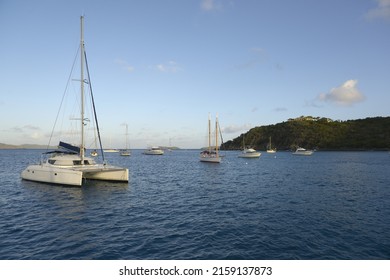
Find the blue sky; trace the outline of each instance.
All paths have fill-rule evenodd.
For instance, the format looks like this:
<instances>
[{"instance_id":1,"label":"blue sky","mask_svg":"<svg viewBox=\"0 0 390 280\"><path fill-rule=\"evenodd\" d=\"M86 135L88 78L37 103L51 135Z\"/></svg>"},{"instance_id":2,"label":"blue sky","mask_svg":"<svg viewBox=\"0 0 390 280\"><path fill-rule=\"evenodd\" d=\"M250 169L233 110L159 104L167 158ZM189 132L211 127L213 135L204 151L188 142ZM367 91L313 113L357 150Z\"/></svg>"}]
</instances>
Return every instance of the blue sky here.
<instances>
[{"instance_id":1,"label":"blue sky","mask_svg":"<svg viewBox=\"0 0 390 280\"><path fill-rule=\"evenodd\" d=\"M153 1L149 0L109 1L42 1L0 0L0 143L17 144L30 143L47 145L79 42L79 19L81 14L85 14L85 41L97 109L105 146L119 147L124 145L125 122L129 127L130 148L144 148L150 145L174 145L184 148L198 148L205 145L208 113L214 116L218 113L225 140L230 140L256 126L272 124L303 115L319 116L342 120L390 115L390 0L294 0L179 0Z\"/></svg>"}]
</instances>

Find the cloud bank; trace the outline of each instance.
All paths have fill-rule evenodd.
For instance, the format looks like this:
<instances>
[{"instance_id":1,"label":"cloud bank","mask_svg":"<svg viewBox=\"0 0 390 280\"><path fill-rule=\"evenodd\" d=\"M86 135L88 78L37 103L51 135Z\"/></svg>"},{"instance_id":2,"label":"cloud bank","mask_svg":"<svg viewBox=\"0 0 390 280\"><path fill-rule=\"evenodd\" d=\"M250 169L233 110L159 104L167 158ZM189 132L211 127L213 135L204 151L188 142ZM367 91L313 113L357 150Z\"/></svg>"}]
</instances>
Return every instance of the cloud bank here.
<instances>
[{"instance_id":1,"label":"cloud bank","mask_svg":"<svg viewBox=\"0 0 390 280\"><path fill-rule=\"evenodd\" d=\"M249 124L245 124L243 125L232 125L224 127L221 128L222 133L231 134L241 133L250 129L251 127L251 125Z\"/></svg>"},{"instance_id":2,"label":"cloud bank","mask_svg":"<svg viewBox=\"0 0 390 280\"><path fill-rule=\"evenodd\" d=\"M390 20L390 0L376 0L377 4L377 7L373 8L374 9L369 10L365 16L368 19L381 19Z\"/></svg>"},{"instance_id":3,"label":"cloud bank","mask_svg":"<svg viewBox=\"0 0 390 280\"><path fill-rule=\"evenodd\" d=\"M357 89L357 80L348 80L340 86L332 89L327 93L323 93L318 96L318 100L325 102L328 102L343 106L350 106L356 103L363 101L365 98L363 94Z\"/></svg>"}]
</instances>

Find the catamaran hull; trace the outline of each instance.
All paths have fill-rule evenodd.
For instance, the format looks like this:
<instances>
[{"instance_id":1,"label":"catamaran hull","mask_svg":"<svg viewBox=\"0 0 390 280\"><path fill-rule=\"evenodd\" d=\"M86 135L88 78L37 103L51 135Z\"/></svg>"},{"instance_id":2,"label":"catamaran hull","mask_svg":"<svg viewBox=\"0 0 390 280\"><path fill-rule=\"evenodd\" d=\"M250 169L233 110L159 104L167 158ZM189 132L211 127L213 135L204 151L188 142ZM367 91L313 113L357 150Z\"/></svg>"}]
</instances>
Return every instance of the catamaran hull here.
<instances>
[{"instance_id":1,"label":"catamaran hull","mask_svg":"<svg viewBox=\"0 0 390 280\"><path fill-rule=\"evenodd\" d=\"M104 169L100 171L92 171L94 172L85 171L83 175L83 178L93 180L100 180L118 182L128 182L129 178L128 177L128 171L127 169L109 170L111 169L104 170Z\"/></svg>"},{"instance_id":2,"label":"catamaran hull","mask_svg":"<svg viewBox=\"0 0 390 280\"><path fill-rule=\"evenodd\" d=\"M27 168L22 172L21 177L22 179L32 181L47 183L64 185L81 186L83 182L83 179L94 180L100 180L118 182L128 182L128 170L119 168L111 169L107 168L107 169L102 168L93 170L85 170L83 171L72 168L61 168L44 165L32 165Z\"/></svg>"},{"instance_id":3,"label":"catamaran hull","mask_svg":"<svg viewBox=\"0 0 390 280\"><path fill-rule=\"evenodd\" d=\"M26 168L21 174L21 178L25 180L40 182L56 184L70 185L77 186L81 186L82 184L83 172L70 169L52 167L50 168L44 165L33 165Z\"/></svg>"}]
</instances>

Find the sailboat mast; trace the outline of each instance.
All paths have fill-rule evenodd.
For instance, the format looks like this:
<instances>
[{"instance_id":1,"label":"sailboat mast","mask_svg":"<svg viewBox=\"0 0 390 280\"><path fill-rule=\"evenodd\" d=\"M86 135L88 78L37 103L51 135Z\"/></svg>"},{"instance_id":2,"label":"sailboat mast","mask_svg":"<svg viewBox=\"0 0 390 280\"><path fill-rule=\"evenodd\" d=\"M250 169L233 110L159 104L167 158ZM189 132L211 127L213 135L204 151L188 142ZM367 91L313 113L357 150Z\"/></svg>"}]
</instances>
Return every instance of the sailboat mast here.
<instances>
[{"instance_id":1,"label":"sailboat mast","mask_svg":"<svg viewBox=\"0 0 390 280\"><path fill-rule=\"evenodd\" d=\"M211 121L210 114L209 112L208 123L208 147L210 148L208 148L210 155L211 153Z\"/></svg>"},{"instance_id":2,"label":"sailboat mast","mask_svg":"<svg viewBox=\"0 0 390 280\"><path fill-rule=\"evenodd\" d=\"M84 68L84 52L85 54L84 47L84 18L82 15L80 18L81 37L80 40L80 52L81 62L80 79L81 89L80 87L81 95L81 143L80 152L81 160L81 164L84 164L85 151L84 150L85 145L84 132Z\"/></svg>"},{"instance_id":3,"label":"sailboat mast","mask_svg":"<svg viewBox=\"0 0 390 280\"><path fill-rule=\"evenodd\" d=\"M215 130L215 143L216 157L218 157L218 115L216 115Z\"/></svg>"},{"instance_id":4,"label":"sailboat mast","mask_svg":"<svg viewBox=\"0 0 390 280\"><path fill-rule=\"evenodd\" d=\"M128 124L126 124L126 151L128 148Z\"/></svg>"}]
</instances>

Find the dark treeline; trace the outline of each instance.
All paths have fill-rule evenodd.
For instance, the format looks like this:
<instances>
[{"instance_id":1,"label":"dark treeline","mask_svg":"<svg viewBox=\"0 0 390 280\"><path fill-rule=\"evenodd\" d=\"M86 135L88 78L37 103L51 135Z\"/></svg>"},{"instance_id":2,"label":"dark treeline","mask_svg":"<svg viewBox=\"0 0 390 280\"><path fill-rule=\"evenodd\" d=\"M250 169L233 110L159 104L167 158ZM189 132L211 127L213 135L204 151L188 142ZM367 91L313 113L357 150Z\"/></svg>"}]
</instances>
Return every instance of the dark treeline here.
<instances>
[{"instance_id":1,"label":"dark treeline","mask_svg":"<svg viewBox=\"0 0 390 280\"><path fill-rule=\"evenodd\" d=\"M289 119L288 121L272 125L256 127L234 139L223 144L221 149L232 150L241 149L243 144L243 137L245 140L245 145L250 146L258 150L265 150L269 142L269 137L272 137L272 147L281 150L289 150L294 149L299 146L310 149L327 150L386 150L390 149L390 117L378 117L344 121L334 121L328 118L310 117L300 117L295 119Z\"/></svg>"}]
</instances>

